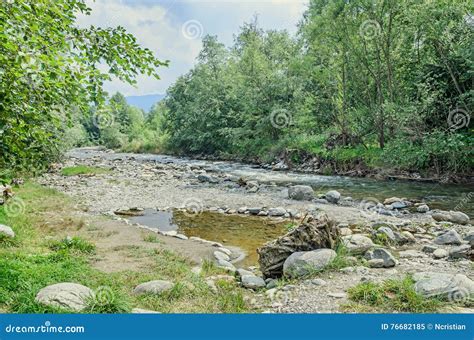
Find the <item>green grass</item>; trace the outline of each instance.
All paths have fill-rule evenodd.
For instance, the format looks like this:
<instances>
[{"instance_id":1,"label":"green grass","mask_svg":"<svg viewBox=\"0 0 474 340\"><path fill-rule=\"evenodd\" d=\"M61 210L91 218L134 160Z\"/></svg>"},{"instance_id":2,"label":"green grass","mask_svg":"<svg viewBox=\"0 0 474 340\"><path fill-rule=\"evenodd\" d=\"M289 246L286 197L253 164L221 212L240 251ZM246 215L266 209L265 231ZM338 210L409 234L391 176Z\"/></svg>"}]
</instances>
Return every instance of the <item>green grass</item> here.
<instances>
[{"instance_id":1,"label":"green grass","mask_svg":"<svg viewBox=\"0 0 474 340\"><path fill-rule=\"evenodd\" d=\"M218 291L214 292L206 283L206 276L213 272L219 271L210 264L205 264L202 275L196 275L191 270L194 265L186 259L168 250L160 248L151 249L134 245L107 250L124 256L137 263L129 269L117 272L106 273L94 268L96 246L84 238L74 235L83 221L76 221L71 216L73 204L67 197L57 192L32 183L27 183L18 190L17 199L21 199L24 204L22 211L18 214L7 216L4 206L0 206L0 223L8 225L16 232L14 242L0 241L0 310L5 312L24 313L64 313L68 310L48 307L35 302L35 297L39 290L48 285L63 282L73 282L85 285L95 291L95 297L87 301L86 313L117 313L130 312L133 307L165 312L186 313L231 313L248 312L249 308L243 298L245 291L236 284L225 285L217 283ZM141 283L159 279L168 280L177 284L172 290L163 294L138 296L132 293L134 288ZM101 229L90 231L86 228L81 228L81 233L96 233ZM71 238L64 238L64 232L71 234ZM145 266L139 266L145 260L149 260ZM45 237L53 240L45 242Z\"/></svg>"},{"instance_id":2,"label":"green grass","mask_svg":"<svg viewBox=\"0 0 474 340\"><path fill-rule=\"evenodd\" d=\"M143 239L145 242L156 243L162 243L161 239L160 241L157 235L153 234L147 234L145 235L144 235Z\"/></svg>"},{"instance_id":3,"label":"green grass","mask_svg":"<svg viewBox=\"0 0 474 340\"><path fill-rule=\"evenodd\" d=\"M64 176L89 175L92 175L109 173L110 171L109 169L96 167L91 167L82 165L78 165L80 166L66 167L61 170L61 174Z\"/></svg>"},{"instance_id":4,"label":"green grass","mask_svg":"<svg viewBox=\"0 0 474 340\"><path fill-rule=\"evenodd\" d=\"M51 250L56 251L64 251L74 253L78 253L93 254L95 251L95 245L79 237L69 237L69 236L59 240L50 242L48 246Z\"/></svg>"},{"instance_id":5,"label":"green grass","mask_svg":"<svg viewBox=\"0 0 474 340\"><path fill-rule=\"evenodd\" d=\"M344 307L345 311L368 312L399 312L424 313L435 312L440 308L441 302L434 298L426 298L416 293L414 289L414 282L409 276L398 280L395 279L387 280L382 283L375 283L371 282L361 283L349 289L348 292L349 299L355 302Z\"/></svg>"}]
</instances>

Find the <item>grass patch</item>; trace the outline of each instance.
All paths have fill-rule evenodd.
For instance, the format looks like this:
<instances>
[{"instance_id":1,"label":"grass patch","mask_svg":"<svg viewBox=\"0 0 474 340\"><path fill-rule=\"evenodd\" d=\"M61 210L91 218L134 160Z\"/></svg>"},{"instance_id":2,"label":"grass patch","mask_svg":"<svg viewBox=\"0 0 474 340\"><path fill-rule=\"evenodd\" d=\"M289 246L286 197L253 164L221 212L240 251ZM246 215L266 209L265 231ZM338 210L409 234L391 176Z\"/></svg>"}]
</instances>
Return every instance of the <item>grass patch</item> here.
<instances>
[{"instance_id":1,"label":"grass patch","mask_svg":"<svg viewBox=\"0 0 474 340\"><path fill-rule=\"evenodd\" d=\"M82 165L78 165L80 166L66 167L61 170L61 174L64 176L89 175L92 175L110 173L110 170L105 168L93 167L86 166Z\"/></svg>"},{"instance_id":2,"label":"grass patch","mask_svg":"<svg viewBox=\"0 0 474 340\"><path fill-rule=\"evenodd\" d=\"M95 253L95 245L79 237L72 237L68 236L58 241L54 241L50 242L48 246L51 250L56 251L65 251L74 253L93 254Z\"/></svg>"},{"instance_id":3,"label":"grass patch","mask_svg":"<svg viewBox=\"0 0 474 340\"><path fill-rule=\"evenodd\" d=\"M398 280L387 280L379 284L371 282L363 283L356 285L348 290L349 299L355 302L355 304L350 304L343 308L347 311L369 312L373 311L382 312L399 312L422 313L434 312L438 310L441 304L440 300L433 298L426 298L416 293L414 289L414 281L409 276Z\"/></svg>"},{"instance_id":4,"label":"grass patch","mask_svg":"<svg viewBox=\"0 0 474 340\"><path fill-rule=\"evenodd\" d=\"M101 252L94 245L75 233L94 235L101 231L100 227L94 228L85 227L78 231L78 222L74 217L73 203L65 196L57 192L32 183L27 183L17 190L17 198L24 202L18 214L6 214L4 206L0 206L0 223L12 227L16 234L13 244L0 244L0 310L7 313L62 313L70 311L48 307L35 302L35 297L39 290L48 285L63 282L73 282L82 284L94 290L95 297L87 301L86 313L117 313L130 312L133 307L142 308L167 313L237 313L250 311L244 299L245 290L235 284L219 285L216 293L207 284L204 275L196 275L192 272L193 264L172 252L161 248L155 249L147 249L134 245L113 247L107 251L117 251L119 256L124 252L127 259L131 261L130 269L118 272L106 273L96 269L93 265L94 258L90 256L94 251ZM135 296L132 291L138 284L157 279L168 280L175 283L175 287L170 291L160 295ZM209 263L203 273L218 271ZM71 233L71 238L64 238L64 232ZM51 237L55 241L45 242L45 237ZM147 266L140 266L146 256Z\"/></svg>"},{"instance_id":5,"label":"grass patch","mask_svg":"<svg viewBox=\"0 0 474 340\"><path fill-rule=\"evenodd\" d=\"M145 235L144 235L143 239L145 242L156 243L162 243L161 239L160 241L157 235L153 234L147 234Z\"/></svg>"}]
</instances>

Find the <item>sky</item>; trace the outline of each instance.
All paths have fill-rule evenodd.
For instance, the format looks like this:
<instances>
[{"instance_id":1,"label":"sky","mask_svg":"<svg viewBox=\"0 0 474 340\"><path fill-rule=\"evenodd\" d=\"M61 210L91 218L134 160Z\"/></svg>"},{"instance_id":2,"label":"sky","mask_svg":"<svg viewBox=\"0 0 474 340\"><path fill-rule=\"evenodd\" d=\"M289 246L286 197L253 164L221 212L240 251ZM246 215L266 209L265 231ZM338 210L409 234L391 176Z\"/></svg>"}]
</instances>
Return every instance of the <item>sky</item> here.
<instances>
[{"instance_id":1,"label":"sky","mask_svg":"<svg viewBox=\"0 0 474 340\"><path fill-rule=\"evenodd\" d=\"M219 40L228 46L232 45L234 35L238 32L244 22L249 22L257 13L260 26L265 29L285 29L294 34L307 4L307 0L155 0L87 0L86 2L92 10L91 16L78 16L78 26L86 27L91 25L105 27L123 26L131 33L136 36L139 43L143 46L151 49L160 60L169 60L171 65L159 69L160 80L144 76L139 76L137 85L133 87L116 79L106 84L105 88L110 94L119 91L126 95L164 94L167 88L175 82L178 77L191 69L202 46L201 39L206 34L217 35Z\"/></svg>"}]
</instances>

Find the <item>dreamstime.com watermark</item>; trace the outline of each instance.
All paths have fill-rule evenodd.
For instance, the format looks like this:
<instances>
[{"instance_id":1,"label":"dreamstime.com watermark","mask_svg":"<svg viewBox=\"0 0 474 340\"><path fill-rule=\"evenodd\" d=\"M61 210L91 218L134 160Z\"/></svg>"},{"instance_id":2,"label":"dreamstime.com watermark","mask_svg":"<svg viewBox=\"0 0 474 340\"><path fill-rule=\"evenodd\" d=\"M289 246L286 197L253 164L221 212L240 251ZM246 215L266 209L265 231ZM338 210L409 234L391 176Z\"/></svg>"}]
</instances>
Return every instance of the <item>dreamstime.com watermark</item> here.
<instances>
[{"instance_id":1,"label":"dreamstime.com watermark","mask_svg":"<svg viewBox=\"0 0 474 340\"><path fill-rule=\"evenodd\" d=\"M50 321L46 321L43 325L29 326L19 326L10 324L5 327L5 332L11 334L17 334L48 333L85 333L85 326L53 326Z\"/></svg>"}]
</instances>

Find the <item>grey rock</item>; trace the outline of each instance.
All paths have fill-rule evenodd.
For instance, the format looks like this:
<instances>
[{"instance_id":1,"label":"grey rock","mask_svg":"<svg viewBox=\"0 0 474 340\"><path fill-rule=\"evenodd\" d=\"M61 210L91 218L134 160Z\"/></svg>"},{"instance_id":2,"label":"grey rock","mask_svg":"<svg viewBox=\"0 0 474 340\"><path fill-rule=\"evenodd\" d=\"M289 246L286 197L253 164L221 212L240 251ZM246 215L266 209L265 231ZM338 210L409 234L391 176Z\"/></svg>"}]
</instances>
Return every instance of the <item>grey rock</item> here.
<instances>
[{"instance_id":1,"label":"grey rock","mask_svg":"<svg viewBox=\"0 0 474 340\"><path fill-rule=\"evenodd\" d=\"M303 185L297 185L293 186L288 187L288 196L290 199L299 200L312 200L314 197L314 193L313 189L309 186Z\"/></svg>"},{"instance_id":2,"label":"grey rock","mask_svg":"<svg viewBox=\"0 0 474 340\"><path fill-rule=\"evenodd\" d=\"M459 246L451 248L449 251L449 257L453 259L458 259L463 258L468 259L470 258L472 253L471 250L471 246L468 244L464 244Z\"/></svg>"},{"instance_id":3,"label":"grey rock","mask_svg":"<svg viewBox=\"0 0 474 340\"><path fill-rule=\"evenodd\" d=\"M0 225L0 236L2 236L8 238L14 238L15 236L15 234L11 227L1 224Z\"/></svg>"},{"instance_id":4,"label":"grey rock","mask_svg":"<svg viewBox=\"0 0 474 340\"><path fill-rule=\"evenodd\" d=\"M260 277L253 275L243 275L241 278L242 286L249 289L257 289L262 288L266 286L265 281Z\"/></svg>"},{"instance_id":5,"label":"grey rock","mask_svg":"<svg viewBox=\"0 0 474 340\"><path fill-rule=\"evenodd\" d=\"M384 268L384 260L382 259L370 259L369 261L368 259L367 265L371 268Z\"/></svg>"},{"instance_id":6,"label":"grey rock","mask_svg":"<svg viewBox=\"0 0 474 340\"><path fill-rule=\"evenodd\" d=\"M437 248L438 250L438 247L433 245L424 245L422 249L423 252L428 253L433 253Z\"/></svg>"},{"instance_id":7,"label":"grey rock","mask_svg":"<svg viewBox=\"0 0 474 340\"><path fill-rule=\"evenodd\" d=\"M349 253L357 255L358 254L362 254L366 252L368 250L374 247L374 245L371 239L365 236L357 234L353 234L355 235L351 235L342 237L342 241Z\"/></svg>"},{"instance_id":8,"label":"grey rock","mask_svg":"<svg viewBox=\"0 0 474 340\"><path fill-rule=\"evenodd\" d=\"M252 272L241 268L239 268L236 270L236 274L240 277L247 275L256 275Z\"/></svg>"},{"instance_id":9,"label":"grey rock","mask_svg":"<svg viewBox=\"0 0 474 340\"><path fill-rule=\"evenodd\" d=\"M146 282L139 285L135 287L133 293L138 295L145 294L160 294L167 291L171 290L174 286L173 282L162 280L154 280L152 281Z\"/></svg>"},{"instance_id":10,"label":"grey rock","mask_svg":"<svg viewBox=\"0 0 474 340\"><path fill-rule=\"evenodd\" d=\"M381 260L383 261L382 265L384 268L388 268L393 267L395 266L397 262L395 258L393 256L388 250L381 248L377 248L373 250L368 250L365 255L365 258L370 261L375 259L377 260Z\"/></svg>"},{"instance_id":11,"label":"grey rock","mask_svg":"<svg viewBox=\"0 0 474 340\"><path fill-rule=\"evenodd\" d=\"M212 176L205 174L201 174L197 177L200 182L206 182L214 184L219 182L220 181L216 178Z\"/></svg>"},{"instance_id":12,"label":"grey rock","mask_svg":"<svg viewBox=\"0 0 474 340\"><path fill-rule=\"evenodd\" d=\"M329 191L325 194L325 198L328 202L333 203L338 203L338 202L340 199L341 195L338 191L334 190L330 190L332 191Z\"/></svg>"},{"instance_id":13,"label":"grey rock","mask_svg":"<svg viewBox=\"0 0 474 340\"><path fill-rule=\"evenodd\" d=\"M220 251L214 251L214 257L218 260L230 261L230 257L226 254Z\"/></svg>"},{"instance_id":14,"label":"grey rock","mask_svg":"<svg viewBox=\"0 0 474 340\"><path fill-rule=\"evenodd\" d=\"M417 212L421 213L425 213L429 211L430 209L428 205L424 204L421 205L417 207Z\"/></svg>"},{"instance_id":15,"label":"grey rock","mask_svg":"<svg viewBox=\"0 0 474 340\"><path fill-rule=\"evenodd\" d=\"M260 213L261 209L262 208L257 208L253 207L255 208L249 208L246 210L250 213L248 214L254 215L258 215Z\"/></svg>"},{"instance_id":16,"label":"grey rock","mask_svg":"<svg viewBox=\"0 0 474 340\"><path fill-rule=\"evenodd\" d=\"M287 212L284 208L280 207L276 207L278 208L270 208L268 211L268 215L271 216L284 216Z\"/></svg>"},{"instance_id":17,"label":"grey rock","mask_svg":"<svg viewBox=\"0 0 474 340\"><path fill-rule=\"evenodd\" d=\"M451 229L435 238L434 243L442 245L448 244L459 245L463 242L459 234L453 229Z\"/></svg>"},{"instance_id":18,"label":"grey rock","mask_svg":"<svg viewBox=\"0 0 474 340\"><path fill-rule=\"evenodd\" d=\"M474 293L474 282L466 276L461 274L453 274L429 272L422 272L413 274L413 280L416 282L414 287L416 292L426 297L435 297L446 298L451 301L471 299Z\"/></svg>"},{"instance_id":19,"label":"grey rock","mask_svg":"<svg viewBox=\"0 0 474 340\"><path fill-rule=\"evenodd\" d=\"M51 285L44 288L39 291L36 296L35 301L41 304L53 307L57 307L74 311L81 311L86 308L88 300L94 297L94 292L89 288L80 284L65 282Z\"/></svg>"},{"instance_id":20,"label":"grey rock","mask_svg":"<svg viewBox=\"0 0 474 340\"><path fill-rule=\"evenodd\" d=\"M454 211L450 211L449 214L449 221L453 223L464 225L469 223L470 219L469 216L461 212Z\"/></svg>"},{"instance_id":21,"label":"grey rock","mask_svg":"<svg viewBox=\"0 0 474 340\"><path fill-rule=\"evenodd\" d=\"M327 285L327 282L325 280L317 278L317 279L310 280L312 281L310 282L314 285L319 286L323 286Z\"/></svg>"},{"instance_id":22,"label":"grey rock","mask_svg":"<svg viewBox=\"0 0 474 340\"><path fill-rule=\"evenodd\" d=\"M437 248L433 253L433 257L437 259L439 259L444 258L448 256L448 254L447 250L441 248Z\"/></svg>"},{"instance_id":23,"label":"grey rock","mask_svg":"<svg viewBox=\"0 0 474 340\"><path fill-rule=\"evenodd\" d=\"M396 242L396 238L394 233L392 229L386 226L379 227L376 233L380 235L385 235L388 239L388 240L392 242Z\"/></svg>"},{"instance_id":24,"label":"grey rock","mask_svg":"<svg viewBox=\"0 0 474 340\"><path fill-rule=\"evenodd\" d=\"M435 212L431 215L434 220L440 222L446 221L450 221L450 216L448 214L441 212Z\"/></svg>"},{"instance_id":25,"label":"grey rock","mask_svg":"<svg viewBox=\"0 0 474 340\"><path fill-rule=\"evenodd\" d=\"M402 199L397 197L390 197L392 198L388 198L384 200L383 204L386 205L390 205L396 202L398 202L402 201Z\"/></svg>"},{"instance_id":26,"label":"grey rock","mask_svg":"<svg viewBox=\"0 0 474 340\"><path fill-rule=\"evenodd\" d=\"M290 277L300 277L305 276L312 273L312 272L324 269L336 256L336 252L331 249L318 249L313 251L301 252L297 252L292 254L288 257L284 263L283 268L283 272L285 276Z\"/></svg>"},{"instance_id":27,"label":"grey rock","mask_svg":"<svg viewBox=\"0 0 474 340\"><path fill-rule=\"evenodd\" d=\"M474 245L474 232L471 232L467 234L464 238L465 241L468 241L472 248Z\"/></svg>"},{"instance_id":28,"label":"grey rock","mask_svg":"<svg viewBox=\"0 0 474 340\"><path fill-rule=\"evenodd\" d=\"M266 288L268 289L272 289L276 287L277 287L278 283L278 281L274 279L269 279L267 283L266 281Z\"/></svg>"},{"instance_id":29,"label":"grey rock","mask_svg":"<svg viewBox=\"0 0 474 340\"><path fill-rule=\"evenodd\" d=\"M313 202L315 203L322 204L326 204L330 203L325 199L319 198L318 199L314 199Z\"/></svg>"},{"instance_id":30,"label":"grey rock","mask_svg":"<svg viewBox=\"0 0 474 340\"><path fill-rule=\"evenodd\" d=\"M225 269L232 272L235 272L236 270L235 266L231 263L227 261L219 259L218 261L217 259L217 266L223 269Z\"/></svg>"},{"instance_id":31,"label":"grey rock","mask_svg":"<svg viewBox=\"0 0 474 340\"><path fill-rule=\"evenodd\" d=\"M408 207L407 203L403 201L396 201L398 202L394 202L391 204L389 205L394 209L403 209Z\"/></svg>"}]
</instances>

